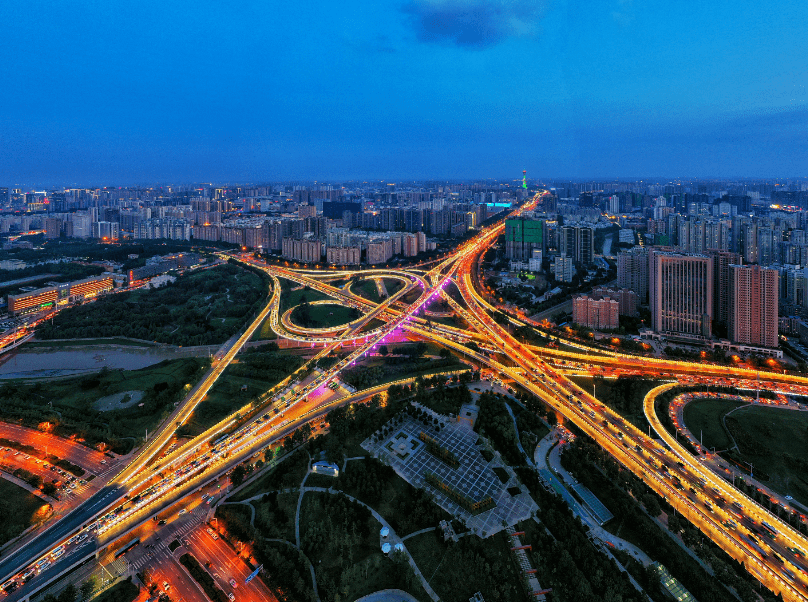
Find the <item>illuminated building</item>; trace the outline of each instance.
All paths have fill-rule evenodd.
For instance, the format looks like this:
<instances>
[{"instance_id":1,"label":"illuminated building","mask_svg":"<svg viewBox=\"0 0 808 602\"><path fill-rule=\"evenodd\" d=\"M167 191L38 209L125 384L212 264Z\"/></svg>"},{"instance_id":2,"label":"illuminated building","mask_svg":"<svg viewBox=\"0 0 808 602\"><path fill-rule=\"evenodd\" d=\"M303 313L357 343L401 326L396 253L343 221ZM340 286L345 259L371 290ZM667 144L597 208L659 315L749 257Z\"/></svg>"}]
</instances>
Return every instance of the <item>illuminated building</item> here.
<instances>
[{"instance_id":1,"label":"illuminated building","mask_svg":"<svg viewBox=\"0 0 808 602\"><path fill-rule=\"evenodd\" d=\"M729 292L728 331L731 342L749 345L771 347L778 347L778 319L779 273L776 269L765 268L758 266L729 265L728 270L728 288Z\"/></svg>"},{"instance_id":2,"label":"illuminated building","mask_svg":"<svg viewBox=\"0 0 808 602\"><path fill-rule=\"evenodd\" d=\"M650 277L650 303L654 330L658 333L676 338L703 340L711 336L713 312L713 261L708 257L656 251L651 251L649 267Z\"/></svg>"}]
</instances>

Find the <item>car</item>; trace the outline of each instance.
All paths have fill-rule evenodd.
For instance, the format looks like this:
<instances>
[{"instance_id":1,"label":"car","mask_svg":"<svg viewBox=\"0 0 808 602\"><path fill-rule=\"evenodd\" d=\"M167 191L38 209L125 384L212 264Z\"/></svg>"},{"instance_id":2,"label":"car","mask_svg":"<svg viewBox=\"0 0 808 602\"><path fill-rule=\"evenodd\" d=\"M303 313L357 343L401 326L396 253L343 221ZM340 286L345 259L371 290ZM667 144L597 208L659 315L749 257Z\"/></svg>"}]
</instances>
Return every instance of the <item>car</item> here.
<instances>
[{"instance_id":1,"label":"car","mask_svg":"<svg viewBox=\"0 0 808 602\"><path fill-rule=\"evenodd\" d=\"M107 461L103 459L99 462L102 464L106 464L107 462Z\"/></svg>"},{"instance_id":2,"label":"car","mask_svg":"<svg viewBox=\"0 0 808 602\"><path fill-rule=\"evenodd\" d=\"M164 591L168 592L169 591L171 587L169 583L166 581L163 582L163 587Z\"/></svg>"},{"instance_id":3,"label":"car","mask_svg":"<svg viewBox=\"0 0 808 602\"><path fill-rule=\"evenodd\" d=\"M211 536L214 532L212 528L208 527L207 529L207 533L211 534Z\"/></svg>"},{"instance_id":4,"label":"car","mask_svg":"<svg viewBox=\"0 0 808 602\"><path fill-rule=\"evenodd\" d=\"M231 602L233 602L235 601L235 597L233 593L231 591L229 594L228 592L228 597Z\"/></svg>"},{"instance_id":5,"label":"car","mask_svg":"<svg viewBox=\"0 0 808 602\"><path fill-rule=\"evenodd\" d=\"M184 508L179 511L179 515L183 515L187 513L188 512L187 509Z\"/></svg>"},{"instance_id":6,"label":"car","mask_svg":"<svg viewBox=\"0 0 808 602\"><path fill-rule=\"evenodd\" d=\"M158 525L165 525L167 521L164 519L163 519L158 522Z\"/></svg>"},{"instance_id":7,"label":"car","mask_svg":"<svg viewBox=\"0 0 808 602\"><path fill-rule=\"evenodd\" d=\"M239 587L235 579L231 577L229 580L230 585L235 588Z\"/></svg>"}]
</instances>

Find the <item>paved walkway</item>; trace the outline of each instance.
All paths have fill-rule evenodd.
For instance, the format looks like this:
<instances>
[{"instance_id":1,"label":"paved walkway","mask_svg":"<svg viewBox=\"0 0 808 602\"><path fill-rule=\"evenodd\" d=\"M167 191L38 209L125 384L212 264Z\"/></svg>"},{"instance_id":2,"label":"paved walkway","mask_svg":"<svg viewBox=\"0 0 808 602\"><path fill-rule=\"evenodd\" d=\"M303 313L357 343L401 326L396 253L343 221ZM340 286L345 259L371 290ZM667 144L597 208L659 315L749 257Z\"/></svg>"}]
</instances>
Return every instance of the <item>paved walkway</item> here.
<instances>
[{"instance_id":1,"label":"paved walkway","mask_svg":"<svg viewBox=\"0 0 808 602\"><path fill-rule=\"evenodd\" d=\"M374 509L363 502L343 492L331 488L315 487L305 487L301 486L301 500L304 493L309 492L317 492L333 494L341 493L350 500L366 508L371 512L373 516L381 525L389 530L389 534L386 539L393 547L398 543L402 543L403 539L398 536L395 531L384 518ZM411 555L405 545L404 550L407 556L408 562L416 576L419 578L425 590L434 602L439 602L440 598L432 588L415 563ZM296 534L299 533L299 513L297 514L295 527L296 529Z\"/></svg>"}]
</instances>

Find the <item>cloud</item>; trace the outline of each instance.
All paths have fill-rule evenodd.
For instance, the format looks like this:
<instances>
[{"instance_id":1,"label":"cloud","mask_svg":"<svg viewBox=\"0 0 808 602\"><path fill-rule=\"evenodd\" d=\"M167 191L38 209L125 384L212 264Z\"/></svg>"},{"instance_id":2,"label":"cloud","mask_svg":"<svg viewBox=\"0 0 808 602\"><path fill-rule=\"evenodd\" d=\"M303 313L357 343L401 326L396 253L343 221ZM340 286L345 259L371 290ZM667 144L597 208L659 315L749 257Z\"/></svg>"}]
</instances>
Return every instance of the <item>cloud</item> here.
<instances>
[{"instance_id":1,"label":"cloud","mask_svg":"<svg viewBox=\"0 0 808 602\"><path fill-rule=\"evenodd\" d=\"M405 14L409 15L418 39L426 43L449 44L474 49L484 49L495 45L508 38L530 36L536 32L539 21L543 13L544 4L541 0L410 0L402 9Z\"/></svg>"}]
</instances>

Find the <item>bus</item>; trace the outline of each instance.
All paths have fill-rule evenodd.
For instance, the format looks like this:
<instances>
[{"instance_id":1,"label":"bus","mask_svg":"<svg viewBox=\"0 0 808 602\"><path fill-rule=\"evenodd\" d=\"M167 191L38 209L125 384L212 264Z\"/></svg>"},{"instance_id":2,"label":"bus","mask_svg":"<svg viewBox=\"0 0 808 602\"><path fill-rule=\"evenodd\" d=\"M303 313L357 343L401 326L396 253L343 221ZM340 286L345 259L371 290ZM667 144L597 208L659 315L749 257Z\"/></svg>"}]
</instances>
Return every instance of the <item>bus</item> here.
<instances>
[{"instance_id":1,"label":"bus","mask_svg":"<svg viewBox=\"0 0 808 602\"><path fill-rule=\"evenodd\" d=\"M771 537L772 539L776 538L778 534L776 530L770 525L767 522L763 521L761 523L762 527L764 527L765 533Z\"/></svg>"},{"instance_id":2,"label":"bus","mask_svg":"<svg viewBox=\"0 0 808 602\"><path fill-rule=\"evenodd\" d=\"M140 542L139 538L136 538L124 547L119 550L115 553L115 559L119 558L133 549L138 546Z\"/></svg>"}]
</instances>

